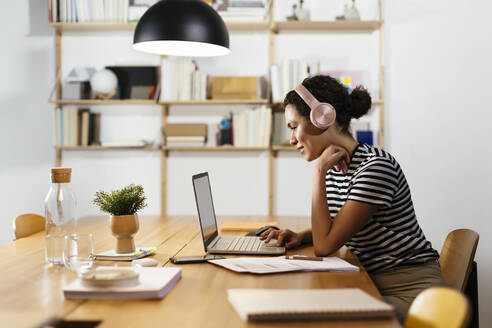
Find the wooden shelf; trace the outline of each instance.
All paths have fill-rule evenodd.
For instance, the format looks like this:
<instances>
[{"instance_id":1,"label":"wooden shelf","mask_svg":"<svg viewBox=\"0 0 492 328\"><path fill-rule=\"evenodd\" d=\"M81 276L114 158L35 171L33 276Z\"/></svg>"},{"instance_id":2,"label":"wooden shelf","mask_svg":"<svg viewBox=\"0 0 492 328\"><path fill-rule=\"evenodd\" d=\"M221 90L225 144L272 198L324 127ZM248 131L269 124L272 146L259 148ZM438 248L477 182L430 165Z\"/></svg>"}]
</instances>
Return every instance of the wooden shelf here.
<instances>
[{"instance_id":1,"label":"wooden shelf","mask_svg":"<svg viewBox=\"0 0 492 328\"><path fill-rule=\"evenodd\" d=\"M239 22L231 21L229 22L225 21L226 25L228 29L228 30L235 31L268 31L269 29L269 21L249 22L245 22L237 21Z\"/></svg>"},{"instance_id":2,"label":"wooden shelf","mask_svg":"<svg viewBox=\"0 0 492 328\"><path fill-rule=\"evenodd\" d=\"M297 151L296 147L294 146L273 146L272 149L274 151Z\"/></svg>"},{"instance_id":3,"label":"wooden shelf","mask_svg":"<svg viewBox=\"0 0 492 328\"><path fill-rule=\"evenodd\" d=\"M159 147L153 146L119 146L94 146L90 145L92 146L56 146L57 151L58 150L73 150L92 151L113 150L143 150L147 151L151 150L159 150Z\"/></svg>"},{"instance_id":4,"label":"wooden shelf","mask_svg":"<svg viewBox=\"0 0 492 328\"><path fill-rule=\"evenodd\" d=\"M49 26L61 31L90 31L113 30L115 31L120 30L124 31L127 30L134 30L138 22L122 22L118 23L108 22L95 22L75 23L57 22L55 23L49 23ZM249 31L253 30L262 31L269 31L269 22L265 21L255 22L256 21L248 22L236 22L226 22L227 28L232 31Z\"/></svg>"},{"instance_id":5,"label":"wooden shelf","mask_svg":"<svg viewBox=\"0 0 492 328\"><path fill-rule=\"evenodd\" d=\"M255 99L251 100L239 99L210 100L206 100L200 101L196 100L182 101L161 101L156 103L152 100L129 99L117 100L96 100L89 99L85 100L50 100L50 103L53 103L62 105L66 104L81 105L203 105L226 104L268 104L268 99Z\"/></svg>"},{"instance_id":6,"label":"wooden shelf","mask_svg":"<svg viewBox=\"0 0 492 328\"><path fill-rule=\"evenodd\" d=\"M106 100L84 99L78 100L50 100L50 103L61 104L61 105L65 104L82 105L159 105L152 100L138 99L122 99Z\"/></svg>"},{"instance_id":7,"label":"wooden shelf","mask_svg":"<svg viewBox=\"0 0 492 328\"><path fill-rule=\"evenodd\" d=\"M384 105L384 101L379 99L376 99L372 101L372 106ZM284 104L282 103L284 102L275 102L271 103L272 105L273 106L277 106L277 107Z\"/></svg>"},{"instance_id":8,"label":"wooden shelf","mask_svg":"<svg viewBox=\"0 0 492 328\"><path fill-rule=\"evenodd\" d=\"M294 30L302 31L311 30L309 31L317 30L324 31L322 30L339 31L374 31L380 28L382 21L376 20L361 21L357 20L339 20L337 21L280 21L274 22L273 26L273 30L276 34L281 31Z\"/></svg>"},{"instance_id":9,"label":"wooden shelf","mask_svg":"<svg viewBox=\"0 0 492 328\"><path fill-rule=\"evenodd\" d=\"M265 151L270 149L267 147L245 147L223 146L165 146L161 147L151 146L97 146L55 146L57 150L70 151L92 151L115 150L138 150L153 151L157 150L178 151Z\"/></svg>"},{"instance_id":10,"label":"wooden shelf","mask_svg":"<svg viewBox=\"0 0 492 328\"><path fill-rule=\"evenodd\" d=\"M53 27L63 32L68 31L90 31L113 30L134 30L137 23L135 22L124 22L118 23L110 22L104 23L106 22L95 22L75 23L58 22L54 23L49 23L49 26Z\"/></svg>"},{"instance_id":11,"label":"wooden shelf","mask_svg":"<svg viewBox=\"0 0 492 328\"><path fill-rule=\"evenodd\" d=\"M176 151L265 151L269 149L268 147L246 147L224 146L194 146L190 147L186 146L163 146L162 148L163 150Z\"/></svg>"},{"instance_id":12,"label":"wooden shelf","mask_svg":"<svg viewBox=\"0 0 492 328\"><path fill-rule=\"evenodd\" d=\"M172 105L198 105L219 104L268 104L268 99L250 99L252 100L246 99L212 99L210 100L199 100L177 101L159 101L159 104Z\"/></svg>"},{"instance_id":13,"label":"wooden shelf","mask_svg":"<svg viewBox=\"0 0 492 328\"><path fill-rule=\"evenodd\" d=\"M69 104L78 105L197 105L220 104L269 104L268 100L266 99L246 100L242 99L220 100L209 100L199 101L195 100L183 101L160 101L156 103L152 100L129 99L117 100L100 100L85 99L81 100L51 100L48 102L63 105ZM374 100L372 105L380 105L384 103L382 100ZM282 102L275 102L270 104L277 106L282 105Z\"/></svg>"},{"instance_id":14,"label":"wooden shelf","mask_svg":"<svg viewBox=\"0 0 492 328\"><path fill-rule=\"evenodd\" d=\"M353 20L341 20L337 21L278 21L273 23L273 32L292 30L329 30L342 31L347 30L352 31L356 30L365 31L372 31L376 30L382 25L382 21L374 20L363 21ZM119 23L105 22L66 23L65 23L59 22L55 23L49 23L49 26L61 31L90 31L113 30L134 30L137 24L136 22ZM249 31L253 30L262 31L268 31L270 27L269 21L251 22L236 22L232 21L226 23L227 28L232 31Z\"/></svg>"}]
</instances>

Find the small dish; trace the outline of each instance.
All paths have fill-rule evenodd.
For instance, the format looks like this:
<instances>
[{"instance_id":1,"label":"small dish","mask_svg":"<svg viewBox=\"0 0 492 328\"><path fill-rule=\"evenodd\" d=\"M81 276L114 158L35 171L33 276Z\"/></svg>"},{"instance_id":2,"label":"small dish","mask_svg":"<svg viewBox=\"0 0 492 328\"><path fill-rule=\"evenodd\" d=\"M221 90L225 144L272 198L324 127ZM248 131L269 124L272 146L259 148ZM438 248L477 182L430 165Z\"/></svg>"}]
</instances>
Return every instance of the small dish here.
<instances>
[{"instance_id":1,"label":"small dish","mask_svg":"<svg viewBox=\"0 0 492 328\"><path fill-rule=\"evenodd\" d=\"M132 286L138 284L138 280L139 276L138 272L130 269L103 269L89 270L82 273L80 277L83 283L90 286Z\"/></svg>"}]
</instances>

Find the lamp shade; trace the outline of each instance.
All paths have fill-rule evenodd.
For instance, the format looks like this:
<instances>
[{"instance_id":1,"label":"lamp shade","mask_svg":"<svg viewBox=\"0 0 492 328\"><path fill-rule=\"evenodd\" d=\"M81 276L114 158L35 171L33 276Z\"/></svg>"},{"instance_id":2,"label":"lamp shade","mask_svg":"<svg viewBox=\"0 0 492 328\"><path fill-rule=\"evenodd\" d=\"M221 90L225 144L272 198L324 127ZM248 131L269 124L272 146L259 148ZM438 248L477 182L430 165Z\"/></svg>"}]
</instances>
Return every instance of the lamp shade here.
<instances>
[{"instance_id":1,"label":"lamp shade","mask_svg":"<svg viewBox=\"0 0 492 328\"><path fill-rule=\"evenodd\" d=\"M161 0L149 8L140 19L135 29L134 35L133 48L140 51L156 54L167 55L198 57L221 56L229 53L229 35L225 23L215 10L202 0Z\"/></svg>"}]
</instances>

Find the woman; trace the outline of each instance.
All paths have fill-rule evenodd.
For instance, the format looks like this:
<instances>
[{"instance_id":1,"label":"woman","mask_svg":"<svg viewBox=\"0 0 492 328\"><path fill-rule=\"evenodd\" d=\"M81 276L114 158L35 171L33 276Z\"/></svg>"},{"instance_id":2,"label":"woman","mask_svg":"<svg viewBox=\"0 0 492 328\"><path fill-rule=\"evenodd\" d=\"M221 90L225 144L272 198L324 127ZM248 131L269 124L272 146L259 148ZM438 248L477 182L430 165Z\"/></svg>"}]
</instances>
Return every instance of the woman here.
<instances>
[{"instance_id":1,"label":"woman","mask_svg":"<svg viewBox=\"0 0 492 328\"><path fill-rule=\"evenodd\" d=\"M371 97L365 89L357 87L349 95L345 88L333 78L328 76L315 76L304 80L302 84L286 95L284 102L286 123L291 130L290 143L297 148L307 161L317 160L312 176L312 186L311 229L297 233L287 229L266 231L259 237L267 242L277 238L277 245L284 244L288 248L312 242L316 256L328 256L345 244L357 256L385 299L394 305L399 322L404 322L410 304L419 292L431 286L444 285L441 271L437 261L439 254L426 239L416 219L409 188L404 175L397 161L387 152L356 141L350 133L350 122L352 118L360 118L368 112L371 106Z\"/></svg>"}]
</instances>

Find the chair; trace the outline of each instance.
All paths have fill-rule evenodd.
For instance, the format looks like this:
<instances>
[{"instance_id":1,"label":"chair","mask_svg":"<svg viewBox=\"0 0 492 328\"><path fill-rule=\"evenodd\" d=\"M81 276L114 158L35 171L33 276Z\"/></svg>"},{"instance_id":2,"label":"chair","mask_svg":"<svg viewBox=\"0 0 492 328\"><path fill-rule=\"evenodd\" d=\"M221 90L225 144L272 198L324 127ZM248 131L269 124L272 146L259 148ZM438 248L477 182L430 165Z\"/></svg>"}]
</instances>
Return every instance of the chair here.
<instances>
[{"instance_id":1,"label":"chair","mask_svg":"<svg viewBox=\"0 0 492 328\"><path fill-rule=\"evenodd\" d=\"M439 260L444 279L447 285L465 294L470 299L472 308L471 327L479 327L478 318L478 300L477 273L476 262L474 262L475 253L477 248L479 237L478 233L469 229L457 229L449 233L442 248Z\"/></svg>"},{"instance_id":2,"label":"chair","mask_svg":"<svg viewBox=\"0 0 492 328\"><path fill-rule=\"evenodd\" d=\"M461 292L464 292L468 279L474 258L479 238L478 232L468 229L458 229L449 233L442 248L439 260L444 279L447 285Z\"/></svg>"},{"instance_id":3,"label":"chair","mask_svg":"<svg viewBox=\"0 0 492 328\"><path fill-rule=\"evenodd\" d=\"M410 307L404 327L407 328L461 328L466 327L469 320L470 310L467 298L461 293L449 287L432 287L421 292L415 299Z\"/></svg>"},{"instance_id":4,"label":"chair","mask_svg":"<svg viewBox=\"0 0 492 328\"><path fill-rule=\"evenodd\" d=\"M13 228L16 239L24 238L45 229L45 219L43 216L35 214L23 214L14 218L13 223Z\"/></svg>"}]
</instances>

